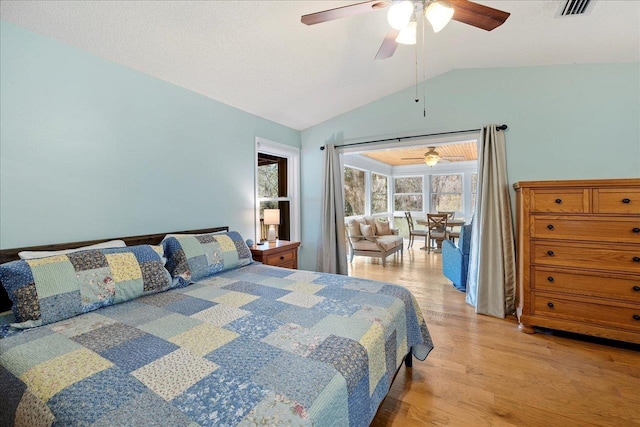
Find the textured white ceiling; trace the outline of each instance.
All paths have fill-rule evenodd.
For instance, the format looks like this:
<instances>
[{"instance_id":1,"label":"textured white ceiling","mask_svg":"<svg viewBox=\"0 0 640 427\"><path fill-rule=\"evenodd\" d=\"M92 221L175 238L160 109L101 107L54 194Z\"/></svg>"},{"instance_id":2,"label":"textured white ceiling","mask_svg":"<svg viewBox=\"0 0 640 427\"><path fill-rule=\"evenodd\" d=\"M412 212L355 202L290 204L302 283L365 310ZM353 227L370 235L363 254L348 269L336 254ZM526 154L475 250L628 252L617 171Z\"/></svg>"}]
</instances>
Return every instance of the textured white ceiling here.
<instances>
[{"instance_id":1,"label":"textured white ceiling","mask_svg":"<svg viewBox=\"0 0 640 427\"><path fill-rule=\"evenodd\" d=\"M392 58L380 62L373 59L387 31L386 9L312 26L301 25L300 15L354 3L346 1L53 1L17 1L1 0L0 18L39 33L278 123L297 129L304 129L380 98L411 86L415 83L413 47L400 46ZM561 1L549 0L514 1L477 1L512 13L504 25L489 33L454 21L438 34L429 33L427 37L427 79L454 69L468 68L583 63L633 62L640 60L640 0L597 0L587 16L556 18Z\"/></svg>"}]
</instances>

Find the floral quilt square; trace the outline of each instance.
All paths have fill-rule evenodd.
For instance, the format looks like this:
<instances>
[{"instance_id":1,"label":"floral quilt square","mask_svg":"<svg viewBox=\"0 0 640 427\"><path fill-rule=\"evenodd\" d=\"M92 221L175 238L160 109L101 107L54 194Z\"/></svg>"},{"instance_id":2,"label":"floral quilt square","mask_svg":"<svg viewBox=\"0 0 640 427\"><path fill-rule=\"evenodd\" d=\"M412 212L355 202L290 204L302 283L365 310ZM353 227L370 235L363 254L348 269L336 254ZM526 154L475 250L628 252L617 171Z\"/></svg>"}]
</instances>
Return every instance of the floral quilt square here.
<instances>
[{"instance_id":1,"label":"floral quilt square","mask_svg":"<svg viewBox=\"0 0 640 427\"><path fill-rule=\"evenodd\" d=\"M188 349L195 354L202 356L224 345L238 337L237 333L217 326L206 323L201 324L172 337L170 341L179 346Z\"/></svg>"},{"instance_id":2,"label":"floral quilt square","mask_svg":"<svg viewBox=\"0 0 640 427\"><path fill-rule=\"evenodd\" d=\"M143 335L143 336L128 340L114 347L108 348L100 353L103 357L111 361L126 372L131 372L157 359L178 349L177 345L148 334Z\"/></svg>"},{"instance_id":3,"label":"floral quilt square","mask_svg":"<svg viewBox=\"0 0 640 427\"><path fill-rule=\"evenodd\" d=\"M333 365L336 370L341 373L347 382L349 394L364 377L367 376L367 387L368 385L368 357L365 348L357 342L346 338L331 335L320 344L309 356L309 358Z\"/></svg>"},{"instance_id":4,"label":"floral quilt square","mask_svg":"<svg viewBox=\"0 0 640 427\"><path fill-rule=\"evenodd\" d=\"M40 364L22 374L21 378L35 395L44 401L48 401L55 394L78 381L112 366L111 362L101 357L97 354L85 348L81 348Z\"/></svg>"},{"instance_id":5,"label":"floral quilt square","mask_svg":"<svg viewBox=\"0 0 640 427\"><path fill-rule=\"evenodd\" d=\"M75 342L98 353L119 345L129 340L141 337L145 334L138 329L121 323L113 323L70 338Z\"/></svg>"},{"instance_id":6,"label":"floral quilt square","mask_svg":"<svg viewBox=\"0 0 640 427\"><path fill-rule=\"evenodd\" d=\"M141 383L117 368L111 367L75 383L53 396L49 403L56 408L56 423L60 425L89 425L97 420L104 414L116 409L122 405L136 398L147 389ZM91 404L87 405L85 400L89 395L91 399Z\"/></svg>"},{"instance_id":7,"label":"floral quilt square","mask_svg":"<svg viewBox=\"0 0 640 427\"><path fill-rule=\"evenodd\" d=\"M291 292L286 295L277 299L279 301L298 306L306 308L310 308L324 300L324 297L298 292Z\"/></svg>"},{"instance_id":8,"label":"floral quilt square","mask_svg":"<svg viewBox=\"0 0 640 427\"><path fill-rule=\"evenodd\" d=\"M122 282L142 278L142 273L138 261L133 253L115 253L113 254L105 254L109 266L112 272L112 277L115 282Z\"/></svg>"},{"instance_id":9,"label":"floral quilt square","mask_svg":"<svg viewBox=\"0 0 640 427\"><path fill-rule=\"evenodd\" d=\"M282 323L270 317L252 313L251 313L246 316L240 318L226 325L225 328L252 339L259 340L266 336L281 326Z\"/></svg>"},{"instance_id":10,"label":"floral quilt square","mask_svg":"<svg viewBox=\"0 0 640 427\"><path fill-rule=\"evenodd\" d=\"M254 406L264 398L267 392L262 386L247 379L238 378L233 371L227 371L223 369L218 369L172 400L172 404L178 407L193 420L200 425L217 426L233 426L240 422L248 412Z\"/></svg>"},{"instance_id":11,"label":"floral quilt square","mask_svg":"<svg viewBox=\"0 0 640 427\"><path fill-rule=\"evenodd\" d=\"M290 352L305 357L317 348L329 335L316 332L302 326L291 323L286 323L265 337L262 341Z\"/></svg>"},{"instance_id":12,"label":"floral quilt square","mask_svg":"<svg viewBox=\"0 0 640 427\"><path fill-rule=\"evenodd\" d=\"M265 388L286 396L301 403L305 407L310 407L326 386L336 374L336 370L332 365L307 358L303 358L287 352L282 352L280 357L272 360L270 364L266 365L251 376L252 380ZM298 380L290 381L294 378Z\"/></svg>"},{"instance_id":13,"label":"floral quilt square","mask_svg":"<svg viewBox=\"0 0 640 427\"><path fill-rule=\"evenodd\" d=\"M190 316L196 313L204 310L214 306L216 303L202 299L189 296L185 296L185 298L167 305L165 309L169 311L181 314L186 316Z\"/></svg>"},{"instance_id":14,"label":"floral quilt square","mask_svg":"<svg viewBox=\"0 0 640 427\"><path fill-rule=\"evenodd\" d=\"M194 354L187 349L180 348L160 358L142 366L138 369L132 372L133 375L155 393L167 401L170 401L218 368L215 364Z\"/></svg>"},{"instance_id":15,"label":"floral quilt square","mask_svg":"<svg viewBox=\"0 0 640 427\"><path fill-rule=\"evenodd\" d=\"M89 250L87 251L83 251L67 254L68 259L74 267L76 271L91 270L104 268L108 266L107 260L105 256L101 251L95 250Z\"/></svg>"},{"instance_id":16,"label":"floral quilt square","mask_svg":"<svg viewBox=\"0 0 640 427\"><path fill-rule=\"evenodd\" d=\"M182 333L202 324L202 321L177 313L171 313L166 316L156 319L138 326L138 329L164 339L168 339L174 336Z\"/></svg>"}]
</instances>

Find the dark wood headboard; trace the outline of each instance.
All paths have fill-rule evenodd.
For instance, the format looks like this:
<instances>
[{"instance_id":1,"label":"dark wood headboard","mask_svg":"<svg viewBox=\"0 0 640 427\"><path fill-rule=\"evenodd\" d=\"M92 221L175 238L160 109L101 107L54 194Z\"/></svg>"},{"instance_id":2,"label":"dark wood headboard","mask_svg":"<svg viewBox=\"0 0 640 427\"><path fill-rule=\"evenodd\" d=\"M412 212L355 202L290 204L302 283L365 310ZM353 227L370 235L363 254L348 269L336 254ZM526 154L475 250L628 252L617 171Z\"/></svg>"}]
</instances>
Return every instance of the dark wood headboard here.
<instances>
[{"instance_id":1,"label":"dark wood headboard","mask_svg":"<svg viewBox=\"0 0 640 427\"><path fill-rule=\"evenodd\" d=\"M6 249L0 250L0 264L20 259L18 253L22 251L53 251L76 248L95 244L110 240L118 239L123 241L129 246L145 244L158 245L167 234L194 234L230 231L228 226L219 227L204 229L172 232L144 235L124 237L117 237L86 241L65 243L36 246ZM4 288L0 285L0 312L9 310L12 304Z\"/></svg>"}]
</instances>

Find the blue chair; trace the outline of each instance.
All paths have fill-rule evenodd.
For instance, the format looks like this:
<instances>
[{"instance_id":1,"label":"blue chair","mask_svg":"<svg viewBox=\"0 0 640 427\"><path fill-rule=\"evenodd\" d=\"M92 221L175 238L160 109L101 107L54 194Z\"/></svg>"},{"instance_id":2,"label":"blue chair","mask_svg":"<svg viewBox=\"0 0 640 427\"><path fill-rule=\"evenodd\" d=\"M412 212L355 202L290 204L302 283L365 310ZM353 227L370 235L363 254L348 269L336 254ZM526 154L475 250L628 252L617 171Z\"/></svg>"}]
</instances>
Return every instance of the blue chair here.
<instances>
[{"instance_id":1,"label":"blue chair","mask_svg":"<svg viewBox=\"0 0 640 427\"><path fill-rule=\"evenodd\" d=\"M470 245L472 229L472 224L462 226L458 242L458 246L450 240L443 241L442 246L442 259L443 273L453 284L455 288L463 292L466 291L467 276L469 260Z\"/></svg>"}]
</instances>

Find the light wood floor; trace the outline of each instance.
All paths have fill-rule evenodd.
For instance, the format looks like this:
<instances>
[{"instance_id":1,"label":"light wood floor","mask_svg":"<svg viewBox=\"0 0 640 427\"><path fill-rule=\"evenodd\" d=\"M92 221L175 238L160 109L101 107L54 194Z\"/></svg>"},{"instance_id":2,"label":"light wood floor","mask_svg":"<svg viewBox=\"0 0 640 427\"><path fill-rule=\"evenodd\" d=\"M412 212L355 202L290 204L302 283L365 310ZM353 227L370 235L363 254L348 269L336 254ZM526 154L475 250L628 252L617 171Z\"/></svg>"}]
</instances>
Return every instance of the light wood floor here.
<instances>
[{"instance_id":1,"label":"light wood floor","mask_svg":"<svg viewBox=\"0 0 640 427\"><path fill-rule=\"evenodd\" d=\"M428 254L416 248L405 251L403 263L390 256L385 267L376 259L356 256L350 269L353 276L396 283L411 289L418 301L436 347L424 362L413 359L413 368L401 368L371 427L392 426L582 426L640 426L640 353L637 345L628 348L542 333L530 335L518 331L515 318L499 319L475 314L473 308L464 302L465 295L457 291L441 273L441 254Z\"/></svg>"}]
</instances>

